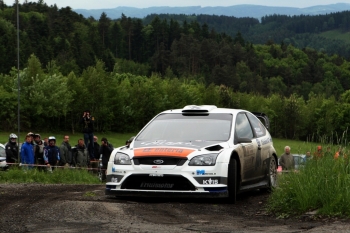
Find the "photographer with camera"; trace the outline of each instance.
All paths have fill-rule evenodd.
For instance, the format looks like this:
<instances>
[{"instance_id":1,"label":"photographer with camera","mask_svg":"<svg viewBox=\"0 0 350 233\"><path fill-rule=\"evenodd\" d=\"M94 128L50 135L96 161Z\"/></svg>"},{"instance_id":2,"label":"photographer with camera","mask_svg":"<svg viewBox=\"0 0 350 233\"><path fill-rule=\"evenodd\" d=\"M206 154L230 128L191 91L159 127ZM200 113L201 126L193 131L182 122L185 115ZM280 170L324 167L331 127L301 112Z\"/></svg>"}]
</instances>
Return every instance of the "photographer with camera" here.
<instances>
[{"instance_id":1,"label":"photographer with camera","mask_svg":"<svg viewBox=\"0 0 350 233\"><path fill-rule=\"evenodd\" d=\"M92 158L94 157L94 143L93 139L94 135L94 129L93 125L94 121L95 120L93 116L92 117L89 110L85 110L82 117L80 121L80 122L83 126L84 143L86 147L91 143L91 147L88 148L89 152L89 157Z\"/></svg>"}]
</instances>

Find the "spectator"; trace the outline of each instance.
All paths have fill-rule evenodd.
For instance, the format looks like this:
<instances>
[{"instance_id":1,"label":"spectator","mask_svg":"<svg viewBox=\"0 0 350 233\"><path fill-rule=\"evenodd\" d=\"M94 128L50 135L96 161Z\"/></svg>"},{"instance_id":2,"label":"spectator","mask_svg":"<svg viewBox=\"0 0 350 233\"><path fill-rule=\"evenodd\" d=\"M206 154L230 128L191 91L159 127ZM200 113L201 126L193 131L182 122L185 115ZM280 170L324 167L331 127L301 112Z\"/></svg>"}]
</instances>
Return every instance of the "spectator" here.
<instances>
[{"instance_id":1,"label":"spectator","mask_svg":"<svg viewBox=\"0 0 350 233\"><path fill-rule=\"evenodd\" d=\"M111 154L113 150L114 149L112 144L110 144L106 138L102 138L101 141L101 145L99 154L103 155L102 156L102 181L106 180L106 171L109 159Z\"/></svg>"},{"instance_id":2,"label":"spectator","mask_svg":"<svg viewBox=\"0 0 350 233\"><path fill-rule=\"evenodd\" d=\"M63 139L63 141L60 146L60 166L62 166L69 167L72 163L72 154L71 145L69 143L69 136L67 135L65 135Z\"/></svg>"},{"instance_id":3,"label":"spectator","mask_svg":"<svg viewBox=\"0 0 350 233\"><path fill-rule=\"evenodd\" d=\"M98 161L100 157L99 149L100 151L100 145L98 143L98 137L94 135L94 144L93 142L94 158L93 156L92 158L90 154L90 162L91 167L95 173L97 172L98 168ZM91 144L90 142L88 147L91 148Z\"/></svg>"},{"instance_id":4,"label":"spectator","mask_svg":"<svg viewBox=\"0 0 350 233\"><path fill-rule=\"evenodd\" d=\"M18 150L17 135L13 133L12 132L9 136L9 141L6 143L5 148L6 158L6 162L10 167L16 163L18 163L18 155L19 157Z\"/></svg>"},{"instance_id":5,"label":"spectator","mask_svg":"<svg viewBox=\"0 0 350 233\"><path fill-rule=\"evenodd\" d=\"M280 160L279 159L281 167L282 165L282 170L286 171L287 170L294 170L295 166L295 162L293 156L290 152L291 148L288 146L287 145L284 149L284 151L285 151L283 155L281 155Z\"/></svg>"},{"instance_id":6,"label":"spectator","mask_svg":"<svg viewBox=\"0 0 350 233\"><path fill-rule=\"evenodd\" d=\"M35 162L38 166L39 164L39 170L43 170L43 165L45 165L44 158L43 159L44 151L44 144L42 139L41 141L41 137L40 134L34 134L34 152Z\"/></svg>"},{"instance_id":7,"label":"spectator","mask_svg":"<svg viewBox=\"0 0 350 233\"><path fill-rule=\"evenodd\" d=\"M48 146L48 138L46 136L44 139L44 147Z\"/></svg>"},{"instance_id":8,"label":"spectator","mask_svg":"<svg viewBox=\"0 0 350 233\"><path fill-rule=\"evenodd\" d=\"M25 143L22 144L21 151L21 163L23 164L27 164L28 166L28 168L32 168L32 166L34 163L34 152L32 142L32 136L29 134L27 134Z\"/></svg>"},{"instance_id":9,"label":"spectator","mask_svg":"<svg viewBox=\"0 0 350 233\"><path fill-rule=\"evenodd\" d=\"M60 159L60 154L59 149L56 145L56 139L54 136L50 136L48 139L48 141L49 145L44 148L44 159L46 166L47 164L48 171L52 171L59 163Z\"/></svg>"},{"instance_id":10,"label":"spectator","mask_svg":"<svg viewBox=\"0 0 350 233\"><path fill-rule=\"evenodd\" d=\"M94 121L94 117L90 115L90 111L89 110L85 110L87 111L84 111L83 116L80 121L80 122L83 126L84 142L86 147L87 146L91 143L91 148L88 148L90 158L94 158L93 138L94 134L94 129L93 125Z\"/></svg>"},{"instance_id":11,"label":"spectator","mask_svg":"<svg viewBox=\"0 0 350 233\"><path fill-rule=\"evenodd\" d=\"M89 156L87 148L84 143L84 140L79 138L78 143L75 147L73 154L73 162L74 166L79 167L88 167L89 160Z\"/></svg>"},{"instance_id":12,"label":"spectator","mask_svg":"<svg viewBox=\"0 0 350 233\"><path fill-rule=\"evenodd\" d=\"M325 153L324 152L324 157L331 158L332 156L331 150L330 146L328 146Z\"/></svg>"},{"instance_id":13,"label":"spectator","mask_svg":"<svg viewBox=\"0 0 350 233\"><path fill-rule=\"evenodd\" d=\"M306 162L311 159L312 159L312 157L310 151L307 151L305 155L304 162Z\"/></svg>"},{"instance_id":14,"label":"spectator","mask_svg":"<svg viewBox=\"0 0 350 233\"><path fill-rule=\"evenodd\" d=\"M334 155L334 159L338 159L339 157L346 158L347 157L344 153L344 151L342 147L340 146L339 145L338 149Z\"/></svg>"},{"instance_id":15,"label":"spectator","mask_svg":"<svg viewBox=\"0 0 350 233\"><path fill-rule=\"evenodd\" d=\"M317 146L317 151L314 152L313 158L318 159L323 157L322 146L318 145L320 146Z\"/></svg>"}]
</instances>

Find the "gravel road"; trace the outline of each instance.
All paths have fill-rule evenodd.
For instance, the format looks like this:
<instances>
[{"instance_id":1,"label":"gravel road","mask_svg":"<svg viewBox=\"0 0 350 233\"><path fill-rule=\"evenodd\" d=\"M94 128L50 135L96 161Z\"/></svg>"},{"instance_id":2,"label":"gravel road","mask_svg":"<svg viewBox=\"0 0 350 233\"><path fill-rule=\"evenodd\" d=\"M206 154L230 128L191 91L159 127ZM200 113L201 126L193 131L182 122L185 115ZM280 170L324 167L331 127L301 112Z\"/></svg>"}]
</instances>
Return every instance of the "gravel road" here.
<instances>
[{"instance_id":1,"label":"gravel road","mask_svg":"<svg viewBox=\"0 0 350 233\"><path fill-rule=\"evenodd\" d=\"M350 221L338 219L321 219L315 220L310 214L298 219L279 219L265 213L264 206L269 194L258 191L240 194L235 205L227 204L223 200L203 199L173 199L123 198L105 197L104 192L104 185L53 185L31 184L0 184L0 232L49 232L53 233L70 232L159 232L175 233L190 232L204 232L217 233L240 232L244 233L261 232L350 232Z\"/></svg>"}]
</instances>

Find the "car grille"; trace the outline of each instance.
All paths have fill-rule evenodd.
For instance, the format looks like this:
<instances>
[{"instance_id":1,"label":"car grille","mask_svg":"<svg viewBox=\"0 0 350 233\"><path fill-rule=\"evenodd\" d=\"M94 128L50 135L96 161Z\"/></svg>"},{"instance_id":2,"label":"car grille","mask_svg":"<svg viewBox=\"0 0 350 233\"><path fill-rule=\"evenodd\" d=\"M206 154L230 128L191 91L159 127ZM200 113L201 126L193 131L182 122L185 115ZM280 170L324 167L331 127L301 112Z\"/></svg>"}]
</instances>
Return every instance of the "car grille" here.
<instances>
[{"instance_id":1,"label":"car grille","mask_svg":"<svg viewBox=\"0 0 350 233\"><path fill-rule=\"evenodd\" d=\"M180 175L164 175L160 177L155 177L148 174L135 174L126 178L121 187L121 189L128 189L151 190L172 190L189 191L193 191L196 189L191 182L184 177Z\"/></svg>"},{"instance_id":2,"label":"car grille","mask_svg":"<svg viewBox=\"0 0 350 233\"><path fill-rule=\"evenodd\" d=\"M177 158L161 157L148 157L144 158L135 158L133 159L134 163L134 165L141 165L139 164L148 165L174 165L181 166L188 160L186 159ZM162 163L158 163L154 161L160 161L161 159Z\"/></svg>"}]
</instances>

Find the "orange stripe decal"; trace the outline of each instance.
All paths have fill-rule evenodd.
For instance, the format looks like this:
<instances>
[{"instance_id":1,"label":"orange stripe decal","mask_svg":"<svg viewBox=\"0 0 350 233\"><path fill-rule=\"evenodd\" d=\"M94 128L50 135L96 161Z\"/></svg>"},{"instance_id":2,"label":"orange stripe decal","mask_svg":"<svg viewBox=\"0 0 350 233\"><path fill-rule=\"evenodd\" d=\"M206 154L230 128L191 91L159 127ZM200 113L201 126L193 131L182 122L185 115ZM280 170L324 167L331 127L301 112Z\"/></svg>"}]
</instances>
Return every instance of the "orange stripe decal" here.
<instances>
[{"instance_id":1,"label":"orange stripe decal","mask_svg":"<svg viewBox=\"0 0 350 233\"><path fill-rule=\"evenodd\" d=\"M177 148L161 147L159 148L139 148L134 150L134 155L135 157L154 156L166 156L181 157L185 157L194 151L196 151L193 149Z\"/></svg>"}]
</instances>

